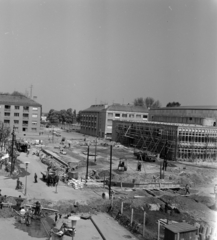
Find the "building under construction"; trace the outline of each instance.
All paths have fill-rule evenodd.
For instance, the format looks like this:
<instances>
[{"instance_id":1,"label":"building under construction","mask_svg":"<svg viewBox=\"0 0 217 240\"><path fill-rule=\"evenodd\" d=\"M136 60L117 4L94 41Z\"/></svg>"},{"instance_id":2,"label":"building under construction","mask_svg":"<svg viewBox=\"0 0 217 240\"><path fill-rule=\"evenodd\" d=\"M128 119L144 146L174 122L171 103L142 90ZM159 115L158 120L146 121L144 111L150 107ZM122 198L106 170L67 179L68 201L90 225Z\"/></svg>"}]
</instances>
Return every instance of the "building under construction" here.
<instances>
[{"instance_id":1,"label":"building under construction","mask_svg":"<svg viewBox=\"0 0 217 240\"><path fill-rule=\"evenodd\" d=\"M135 148L145 150L149 152L159 154L164 159L166 151L166 158L170 160L193 161L199 160L204 161L216 161L217 153L217 128L212 126L206 126L176 123L156 122L149 121L143 122L122 121L118 120L113 120L112 140L123 144L129 146L134 146Z\"/></svg>"}]
</instances>

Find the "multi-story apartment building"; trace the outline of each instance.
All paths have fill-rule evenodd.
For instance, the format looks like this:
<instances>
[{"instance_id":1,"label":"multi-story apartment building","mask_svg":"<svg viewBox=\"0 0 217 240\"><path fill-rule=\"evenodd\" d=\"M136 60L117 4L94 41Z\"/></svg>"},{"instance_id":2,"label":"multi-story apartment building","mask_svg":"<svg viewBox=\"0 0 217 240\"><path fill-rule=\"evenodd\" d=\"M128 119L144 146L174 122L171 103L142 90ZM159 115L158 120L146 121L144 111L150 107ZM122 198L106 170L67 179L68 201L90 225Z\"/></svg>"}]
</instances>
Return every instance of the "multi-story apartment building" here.
<instances>
[{"instance_id":1,"label":"multi-story apartment building","mask_svg":"<svg viewBox=\"0 0 217 240\"><path fill-rule=\"evenodd\" d=\"M81 133L94 136L102 137L111 138L112 132L112 121L115 120L122 120L147 121L148 119L148 110L142 107L129 105L114 104L109 106L107 105L93 105L89 108L85 110L82 111L81 116Z\"/></svg>"},{"instance_id":2,"label":"multi-story apartment building","mask_svg":"<svg viewBox=\"0 0 217 240\"><path fill-rule=\"evenodd\" d=\"M39 134L40 128L40 122L42 106L38 103L24 96L12 95L0 94L0 121L5 124L9 126L10 126L11 130L12 130L14 126L16 133L20 133L25 135L30 133L31 134Z\"/></svg>"}]
</instances>

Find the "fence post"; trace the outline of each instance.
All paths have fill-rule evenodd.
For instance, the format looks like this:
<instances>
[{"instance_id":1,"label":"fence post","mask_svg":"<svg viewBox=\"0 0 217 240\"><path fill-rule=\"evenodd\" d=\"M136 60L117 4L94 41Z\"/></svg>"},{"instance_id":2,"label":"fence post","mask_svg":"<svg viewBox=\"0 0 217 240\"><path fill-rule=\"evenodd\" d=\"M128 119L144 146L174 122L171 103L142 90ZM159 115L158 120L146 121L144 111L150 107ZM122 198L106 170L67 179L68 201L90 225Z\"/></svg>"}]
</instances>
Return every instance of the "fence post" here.
<instances>
[{"instance_id":1,"label":"fence post","mask_svg":"<svg viewBox=\"0 0 217 240\"><path fill-rule=\"evenodd\" d=\"M145 228L146 217L146 212L144 210L143 223L143 238L145 235L146 226Z\"/></svg>"},{"instance_id":2,"label":"fence post","mask_svg":"<svg viewBox=\"0 0 217 240\"><path fill-rule=\"evenodd\" d=\"M132 206L131 211L130 225L132 226L133 220L133 216L134 210Z\"/></svg>"},{"instance_id":3,"label":"fence post","mask_svg":"<svg viewBox=\"0 0 217 240\"><path fill-rule=\"evenodd\" d=\"M121 208L120 213L123 214L123 208L124 202L121 202Z\"/></svg>"}]
</instances>

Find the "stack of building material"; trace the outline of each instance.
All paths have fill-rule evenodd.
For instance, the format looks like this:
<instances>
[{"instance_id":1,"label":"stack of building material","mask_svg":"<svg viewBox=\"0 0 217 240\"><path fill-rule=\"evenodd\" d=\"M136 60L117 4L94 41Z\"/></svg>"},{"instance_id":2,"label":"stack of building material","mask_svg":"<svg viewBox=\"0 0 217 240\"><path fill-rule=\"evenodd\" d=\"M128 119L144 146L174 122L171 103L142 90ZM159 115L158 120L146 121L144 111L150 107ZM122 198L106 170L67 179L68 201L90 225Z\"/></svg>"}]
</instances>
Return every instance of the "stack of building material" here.
<instances>
[{"instance_id":1,"label":"stack of building material","mask_svg":"<svg viewBox=\"0 0 217 240\"><path fill-rule=\"evenodd\" d=\"M70 185L75 189L82 189L83 187L83 182L79 181L81 180L72 179L74 178L70 179L68 182L68 185Z\"/></svg>"}]
</instances>

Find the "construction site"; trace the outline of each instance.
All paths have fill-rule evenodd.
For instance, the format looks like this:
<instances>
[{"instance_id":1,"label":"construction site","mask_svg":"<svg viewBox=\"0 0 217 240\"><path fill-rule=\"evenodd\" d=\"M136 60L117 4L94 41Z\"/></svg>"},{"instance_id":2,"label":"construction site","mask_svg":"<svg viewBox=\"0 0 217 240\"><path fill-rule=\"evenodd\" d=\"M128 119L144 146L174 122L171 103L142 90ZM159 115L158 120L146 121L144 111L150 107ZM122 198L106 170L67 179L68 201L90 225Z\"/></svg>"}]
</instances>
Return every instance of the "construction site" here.
<instances>
[{"instance_id":1,"label":"construction site","mask_svg":"<svg viewBox=\"0 0 217 240\"><path fill-rule=\"evenodd\" d=\"M63 223L70 225L69 216L80 217L76 224L76 233L62 236L62 239L145 239L149 240L160 239L170 239L168 234L175 234L173 228L179 225L180 230L179 234L187 237L182 239L204 239L201 237L209 237L209 239L216 239L216 202L214 188L217 183L216 175L217 171L217 166L214 159L216 153L214 132L210 129L209 141L203 140L207 133L201 134L199 126L194 131L195 140L198 132L198 140L194 141L194 148L186 146L184 156L180 162L179 155L181 147L191 135L183 134L189 126L170 124L143 123L135 125L131 123L115 121L114 134L116 141L109 141L99 138L84 136L75 132L69 132L58 129L54 130L59 133L58 137L50 132L55 129L44 129L44 135L37 137L29 137L24 140L31 146L29 156L22 151L17 158L13 175L5 171L4 164L0 171L2 195L7 195L5 205L0 212L1 219L8 219L7 224L11 223L11 232L15 231L14 224L18 235L20 230L28 235L27 239L57 237ZM21 205L26 209L30 206L34 208L36 201L40 202L43 213L36 225L34 218L29 226L25 226L25 221L21 221L22 217L16 208L16 199L20 194L23 200ZM211 160L207 161L202 160L204 154L196 155L196 143L200 143L205 155ZM55 174L60 179L57 186L49 175ZM24 188L15 190L18 176ZM89 235L82 235L84 226L88 229ZM34 173L38 175L38 183L34 182ZM162 164L168 159L166 169ZM55 221L56 211L59 219ZM7 207L12 205L12 209ZM53 230L56 234L52 235Z\"/></svg>"},{"instance_id":2,"label":"construction site","mask_svg":"<svg viewBox=\"0 0 217 240\"><path fill-rule=\"evenodd\" d=\"M172 123L147 121L145 122L137 122L125 121L113 120L113 130L112 137L113 141L119 142L127 146L133 146L137 149L148 151L155 154L159 154L160 157L164 157L166 150L166 159L174 161L201 162L216 162L217 158L217 131L215 127L211 127L188 124Z\"/></svg>"}]
</instances>

